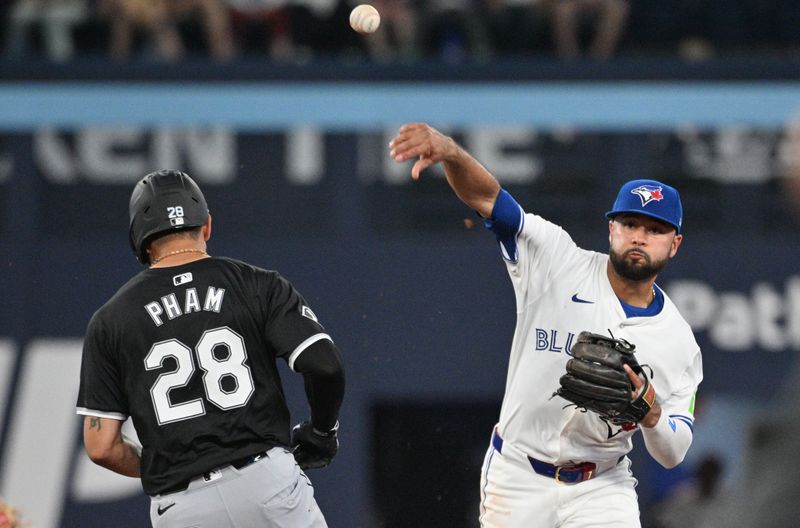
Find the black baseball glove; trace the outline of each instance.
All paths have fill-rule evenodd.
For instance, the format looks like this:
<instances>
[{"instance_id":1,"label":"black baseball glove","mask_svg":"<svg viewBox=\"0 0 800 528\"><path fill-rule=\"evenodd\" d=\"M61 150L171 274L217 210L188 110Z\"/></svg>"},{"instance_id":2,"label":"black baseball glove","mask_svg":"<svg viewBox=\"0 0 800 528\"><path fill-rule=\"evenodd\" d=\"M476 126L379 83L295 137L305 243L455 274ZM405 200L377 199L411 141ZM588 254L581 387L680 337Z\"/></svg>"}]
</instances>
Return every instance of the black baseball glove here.
<instances>
[{"instance_id":1,"label":"black baseball glove","mask_svg":"<svg viewBox=\"0 0 800 528\"><path fill-rule=\"evenodd\" d=\"M635 346L624 340L581 331L571 351L572 358L566 364L567 373L560 378L560 387L554 394L566 399L578 407L596 412L605 420L615 425L636 424L644 418L655 403L655 391L647 375L634 356ZM643 379L644 384L634 400L632 398L633 386L623 367L626 364Z\"/></svg>"},{"instance_id":2,"label":"black baseball glove","mask_svg":"<svg viewBox=\"0 0 800 528\"><path fill-rule=\"evenodd\" d=\"M336 454L339 446L337 434L338 424L330 431L322 433L316 430L309 421L305 421L293 427L291 442L295 459L302 470L321 468L327 466Z\"/></svg>"}]
</instances>

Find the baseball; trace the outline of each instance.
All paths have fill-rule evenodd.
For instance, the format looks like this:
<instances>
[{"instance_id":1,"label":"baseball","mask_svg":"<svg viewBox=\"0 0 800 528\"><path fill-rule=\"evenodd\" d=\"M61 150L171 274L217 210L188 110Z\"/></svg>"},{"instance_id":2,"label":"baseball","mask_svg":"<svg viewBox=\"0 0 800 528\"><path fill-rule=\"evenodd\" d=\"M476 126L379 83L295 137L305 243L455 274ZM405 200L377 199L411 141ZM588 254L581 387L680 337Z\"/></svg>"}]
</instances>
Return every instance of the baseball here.
<instances>
[{"instance_id":1,"label":"baseball","mask_svg":"<svg viewBox=\"0 0 800 528\"><path fill-rule=\"evenodd\" d=\"M369 34L375 32L378 28L380 24L380 15L376 8L368 4L359 4L350 12L349 22L353 30L361 34Z\"/></svg>"}]
</instances>

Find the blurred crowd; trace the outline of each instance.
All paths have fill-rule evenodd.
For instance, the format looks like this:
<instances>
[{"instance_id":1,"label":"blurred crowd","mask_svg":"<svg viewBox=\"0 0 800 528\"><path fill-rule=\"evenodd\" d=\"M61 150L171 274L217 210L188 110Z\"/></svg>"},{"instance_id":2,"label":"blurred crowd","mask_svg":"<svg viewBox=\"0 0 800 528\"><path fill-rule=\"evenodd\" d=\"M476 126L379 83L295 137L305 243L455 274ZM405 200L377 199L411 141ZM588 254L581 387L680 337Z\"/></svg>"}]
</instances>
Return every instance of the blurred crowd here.
<instances>
[{"instance_id":1,"label":"blurred crowd","mask_svg":"<svg viewBox=\"0 0 800 528\"><path fill-rule=\"evenodd\" d=\"M797 53L800 47L800 2L790 0L526 0L371 0L382 16L381 28L374 34L362 37L349 29L346 19L356 0L9 0L2 2L3 56L12 59L34 57L66 62L80 56L109 56L118 61L149 59L170 62L197 55L223 63L244 56L264 56L276 61L303 62L315 57L357 57L384 62L434 58L455 62L467 59L483 60L499 56L556 56L568 60L581 58L602 61L620 54L676 55L698 60L722 54L749 53Z\"/></svg>"}]
</instances>

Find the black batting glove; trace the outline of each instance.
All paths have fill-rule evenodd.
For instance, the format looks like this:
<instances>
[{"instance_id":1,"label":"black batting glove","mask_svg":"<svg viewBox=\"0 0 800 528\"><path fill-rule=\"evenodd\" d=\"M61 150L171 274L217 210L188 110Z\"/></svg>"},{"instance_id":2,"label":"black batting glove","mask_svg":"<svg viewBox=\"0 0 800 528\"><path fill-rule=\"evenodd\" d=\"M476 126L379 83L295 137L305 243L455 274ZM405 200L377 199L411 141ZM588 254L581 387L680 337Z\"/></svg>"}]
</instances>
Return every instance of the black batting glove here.
<instances>
[{"instance_id":1,"label":"black batting glove","mask_svg":"<svg viewBox=\"0 0 800 528\"><path fill-rule=\"evenodd\" d=\"M321 468L328 465L336 454L339 446L337 434L338 422L334 428L327 432L321 432L315 429L308 420L295 425L292 431L292 443L293 454L297 463L302 470Z\"/></svg>"}]
</instances>

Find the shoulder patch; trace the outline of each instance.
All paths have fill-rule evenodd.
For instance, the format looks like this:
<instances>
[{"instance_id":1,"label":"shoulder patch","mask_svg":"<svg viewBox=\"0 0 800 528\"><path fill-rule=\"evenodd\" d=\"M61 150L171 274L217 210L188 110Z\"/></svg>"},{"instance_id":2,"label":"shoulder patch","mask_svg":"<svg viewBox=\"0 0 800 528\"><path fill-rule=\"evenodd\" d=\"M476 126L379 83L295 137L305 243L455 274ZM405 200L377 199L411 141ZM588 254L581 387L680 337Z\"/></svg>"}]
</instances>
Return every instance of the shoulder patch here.
<instances>
[{"instance_id":1,"label":"shoulder patch","mask_svg":"<svg viewBox=\"0 0 800 528\"><path fill-rule=\"evenodd\" d=\"M317 317L311 309L307 306L303 305L301 308L301 315L310 319L316 322L318 322L318 318Z\"/></svg>"}]
</instances>

